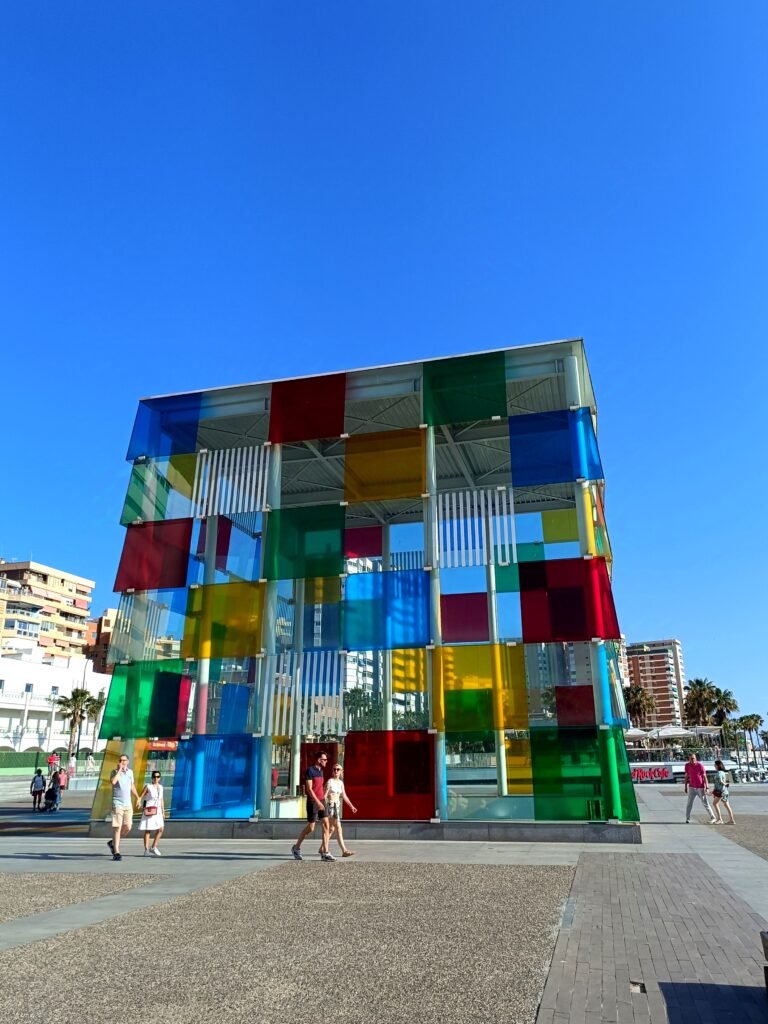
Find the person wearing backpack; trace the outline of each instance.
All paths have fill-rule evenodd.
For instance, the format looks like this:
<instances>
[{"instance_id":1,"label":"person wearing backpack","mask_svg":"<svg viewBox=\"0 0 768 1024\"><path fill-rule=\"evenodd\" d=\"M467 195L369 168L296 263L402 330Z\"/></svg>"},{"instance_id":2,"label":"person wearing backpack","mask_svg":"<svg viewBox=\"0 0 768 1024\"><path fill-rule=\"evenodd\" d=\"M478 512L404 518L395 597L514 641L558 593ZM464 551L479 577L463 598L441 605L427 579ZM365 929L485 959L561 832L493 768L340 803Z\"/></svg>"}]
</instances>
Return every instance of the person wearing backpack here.
<instances>
[{"instance_id":1,"label":"person wearing backpack","mask_svg":"<svg viewBox=\"0 0 768 1024\"><path fill-rule=\"evenodd\" d=\"M42 801L46 786L46 782L42 770L38 768L35 773L31 781L30 790L33 802L33 811L43 811Z\"/></svg>"}]
</instances>

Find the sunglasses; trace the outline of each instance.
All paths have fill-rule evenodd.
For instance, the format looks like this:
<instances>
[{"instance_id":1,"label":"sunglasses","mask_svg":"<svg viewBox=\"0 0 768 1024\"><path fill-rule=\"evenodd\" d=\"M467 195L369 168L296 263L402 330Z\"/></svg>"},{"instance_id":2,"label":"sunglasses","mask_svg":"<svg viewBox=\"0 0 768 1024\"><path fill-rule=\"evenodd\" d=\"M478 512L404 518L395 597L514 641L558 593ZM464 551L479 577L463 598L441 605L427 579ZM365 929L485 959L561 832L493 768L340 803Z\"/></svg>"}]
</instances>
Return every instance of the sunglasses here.
<instances>
[{"instance_id":1,"label":"sunglasses","mask_svg":"<svg viewBox=\"0 0 768 1024\"><path fill-rule=\"evenodd\" d=\"M334 767L333 771L336 772L340 772L342 769L339 767Z\"/></svg>"}]
</instances>

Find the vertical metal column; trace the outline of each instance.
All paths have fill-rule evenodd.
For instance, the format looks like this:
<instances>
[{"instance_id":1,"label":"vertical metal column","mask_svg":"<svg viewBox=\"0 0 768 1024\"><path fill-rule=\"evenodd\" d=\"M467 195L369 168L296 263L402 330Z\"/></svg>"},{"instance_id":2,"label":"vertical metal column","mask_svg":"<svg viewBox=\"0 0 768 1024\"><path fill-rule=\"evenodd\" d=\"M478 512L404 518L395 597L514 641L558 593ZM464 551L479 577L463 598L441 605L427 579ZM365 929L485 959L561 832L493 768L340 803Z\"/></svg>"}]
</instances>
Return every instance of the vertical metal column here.
<instances>
[{"instance_id":1,"label":"vertical metal column","mask_svg":"<svg viewBox=\"0 0 768 1024\"><path fill-rule=\"evenodd\" d=\"M437 480L434 427L429 425L426 429L426 478L427 496L424 500L425 553L430 569L430 619L432 648L427 659L429 694L430 720L435 731L435 772L437 816L444 820L448 818L448 808L446 745L443 684L442 677L437 667L435 651L442 643L440 604L440 586L438 540L437 494Z\"/></svg>"},{"instance_id":2,"label":"vertical metal column","mask_svg":"<svg viewBox=\"0 0 768 1024\"><path fill-rule=\"evenodd\" d=\"M508 785L506 755L505 734L503 726L503 716L502 669L499 655L498 614L496 596L495 566L490 560L486 567L486 577L488 608L489 636L493 656L492 667L493 707L497 784L499 797L508 795Z\"/></svg>"},{"instance_id":3,"label":"vertical metal column","mask_svg":"<svg viewBox=\"0 0 768 1024\"><path fill-rule=\"evenodd\" d=\"M218 542L218 515L206 517L203 575L203 596L201 604L201 632L200 655L198 662L195 696L194 721L194 733L196 737L203 736L207 733L208 699L213 628L212 613L212 595L209 587L215 583L217 542ZM205 775L205 749L202 741L194 741L193 757L192 802L192 810L199 810L203 807Z\"/></svg>"},{"instance_id":4,"label":"vertical metal column","mask_svg":"<svg viewBox=\"0 0 768 1024\"><path fill-rule=\"evenodd\" d=\"M294 662L291 691L291 713L288 720L291 731L291 752L289 790L291 797L296 794L300 781L301 731L302 722L300 713L301 703L302 672L303 624L305 600L305 579L296 579L294 583L294 611L293 634ZM313 719L310 713L310 724Z\"/></svg>"},{"instance_id":5,"label":"vertical metal column","mask_svg":"<svg viewBox=\"0 0 768 1024\"><path fill-rule=\"evenodd\" d=\"M393 730L393 701L392 678L392 653L390 649L384 648L381 653L382 679L381 691L382 701L382 729L389 731ZM391 568L391 550L390 523L385 523L382 528L382 572L389 572Z\"/></svg>"},{"instance_id":6,"label":"vertical metal column","mask_svg":"<svg viewBox=\"0 0 768 1024\"><path fill-rule=\"evenodd\" d=\"M617 758L614 737L611 730L612 718L610 699L610 685L607 675L607 664L605 659L604 640L594 637L589 643L590 666L598 729L600 733L600 751L605 817L609 820L616 820L621 818L621 808ZM589 481L582 476L574 484L574 493L581 553L585 557L594 557L596 553L595 534ZM569 407L582 407L582 400L578 363L576 356L566 356L564 361L566 397ZM584 449L583 439L579 439L578 449L581 454Z\"/></svg>"},{"instance_id":7,"label":"vertical metal column","mask_svg":"<svg viewBox=\"0 0 768 1024\"><path fill-rule=\"evenodd\" d=\"M269 706L269 695L274 682L276 667L277 638L276 634L278 585L277 580L267 580L265 586L262 634L265 657L261 658L259 697L257 722L265 721L265 732L261 737L256 808L261 818L268 819L271 813L272 733L272 722L264 718ZM268 468L266 500L269 509L276 509L280 507L282 445L272 444ZM260 577L265 579L266 553L266 543L270 513L263 512L262 521L261 566Z\"/></svg>"}]
</instances>

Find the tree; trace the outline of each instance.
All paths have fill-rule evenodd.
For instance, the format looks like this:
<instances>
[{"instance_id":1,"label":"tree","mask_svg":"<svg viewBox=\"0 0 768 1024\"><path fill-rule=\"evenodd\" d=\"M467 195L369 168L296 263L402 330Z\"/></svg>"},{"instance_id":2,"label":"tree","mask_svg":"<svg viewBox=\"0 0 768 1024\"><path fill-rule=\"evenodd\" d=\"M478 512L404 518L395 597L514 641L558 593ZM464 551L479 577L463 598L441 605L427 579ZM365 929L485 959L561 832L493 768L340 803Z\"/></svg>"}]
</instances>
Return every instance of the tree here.
<instances>
[{"instance_id":1,"label":"tree","mask_svg":"<svg viewBox=\"0 0 768 1024\"><path fill-rule=\"evenodd\" d=\"M757 768L758 760L758 745L756 741L756 735L759 731L763 723L763 718L758 714L751 714L742 717L739 721L740 728L749 733L755 765ZM759 751L761 764L764 769L764 761L762 755L762 751Z\"/></svg>"},{"instance_id":2,"label":"tree","mask_svg":"<svg viewBox=\"0 0 768 1024\"><path fill-rule=\"evenodd\" d=\"M57 702L58 711L69 724L70 730L67 759L71 758L75 748L76 737L84 721L88 718L97 718L105 704L105 696L94 697L86 688L75 688L69 697L58 697Z\"/></svg>"},{"instance_id":3,"label":"tree","mask_svg":"<svg viewBox=\"0 0 768 1024\"><path fill-rule=\"evenodd\" d=\"M634 727L638 727L645 722L646 716L652 713L656 707L655 697L641 686L636 684L629 684L624 693L627 713Z\"/></svg>"},{"instance_id":4,"label":"tree","mask_svg":"<svg viewBox=\"0 0 768 1024\"><path fill-rule=\"evenodd\" d=\"M722 727L729 716L735 713L739 710L738 704L731 690L724 690L715 686L713 689L713 708L711 714L712 719L715 725Z\"/></svg>"},{"instance_id":5,"label":"tree","mask_svg":"<svg viewBox=\"0 0 768 1024\"><path fill-rule=\"evenodd\" d=\"M692 726L704 726L709 724L714 710L716 686L706 678L696 678L689 681L684 704L684 711L686 724Z\"/></svg>"}]
</instances>

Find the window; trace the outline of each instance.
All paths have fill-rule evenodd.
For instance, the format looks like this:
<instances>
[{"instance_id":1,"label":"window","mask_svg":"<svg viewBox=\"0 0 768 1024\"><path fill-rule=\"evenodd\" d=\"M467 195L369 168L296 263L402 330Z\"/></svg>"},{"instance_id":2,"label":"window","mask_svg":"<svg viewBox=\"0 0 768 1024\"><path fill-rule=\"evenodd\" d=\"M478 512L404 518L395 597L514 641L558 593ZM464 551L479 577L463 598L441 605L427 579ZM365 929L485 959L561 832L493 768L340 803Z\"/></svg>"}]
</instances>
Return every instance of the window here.
<instances>
[{"instance_id":1,"label":"window","mask_svg":"<svg viewBox=\"0 0 768 1024\"><path fill-rule=\"evenodd\" d=\"M29 683L25 684L25 693L30 695L33 691L33 685L32 683Z\"/></svg>"},{"instance_id":2,"label":"window","mask_svg":"<svg viewBox=\"0 0 768 1024\"><path fill-rule=\"evenodd\" d=\"M51 696L58 696L59 692L59 687L57 686L52 686L51 689Z\"/></svg>"}]
</instances>

